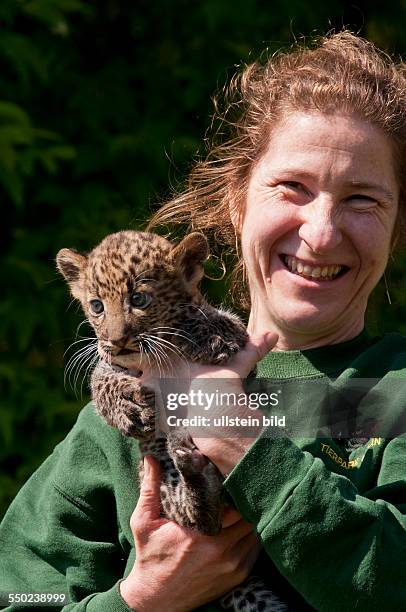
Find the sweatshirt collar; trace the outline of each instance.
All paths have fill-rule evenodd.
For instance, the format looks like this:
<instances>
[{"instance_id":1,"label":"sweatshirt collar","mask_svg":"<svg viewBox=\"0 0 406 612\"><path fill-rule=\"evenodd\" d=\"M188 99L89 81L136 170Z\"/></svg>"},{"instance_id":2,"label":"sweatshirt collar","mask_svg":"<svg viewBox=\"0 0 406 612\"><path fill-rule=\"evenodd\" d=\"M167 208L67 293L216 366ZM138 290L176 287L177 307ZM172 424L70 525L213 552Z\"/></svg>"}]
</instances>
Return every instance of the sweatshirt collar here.
<instances>
[{"instance_id":1,"label":"sweatshirt collar","mask_svg":"<svg viewBox=\"0 0 406 612\"><path fill-rule=\"evenodd\" d=\"M365 329L357 337L345 342L312 349L274 352L270 352L257 365L257 377L264 378L284 379L339 374L350 365L355 358L372 344L373 340Z\"/></svg>"}]
</instances>

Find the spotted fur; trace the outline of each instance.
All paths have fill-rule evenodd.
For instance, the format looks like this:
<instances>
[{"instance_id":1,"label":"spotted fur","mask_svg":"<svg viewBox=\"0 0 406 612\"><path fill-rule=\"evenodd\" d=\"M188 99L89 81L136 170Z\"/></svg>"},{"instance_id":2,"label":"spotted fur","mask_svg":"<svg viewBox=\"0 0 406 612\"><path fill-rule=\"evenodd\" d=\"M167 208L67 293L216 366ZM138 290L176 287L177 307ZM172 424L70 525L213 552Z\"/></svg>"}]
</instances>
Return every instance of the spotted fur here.
<instances>
[{"instance_id":1,"label":"spotted fur","mask_svg":"<svg viewBox=\"0 0 406 612\"><path fill-rule=\"evenodd\" d=\"M155 394L140 382L139 375L145 368L154 369L162 376L175 367L178 361L184 359L210 364L223 364L246 344L247 335L243 324L235 315L216 309L207 303L199 291L199 283L203 275L202 263L208 256L208 243L202 234L192 232L176 246L158 235L140 232L126 231L110 235L88 254L80 254L70 249L62 249L57 256L57 266L68 282L73 296L79 300L97 336L100 360L91 377L92 396L97 411L110 425L119 429L124 435L139 438L142 455L152 454L159 460L162 469L161 494L161 513L180 524L208 534L216 534L221 530L222 504L222 477L218 470L196 447L187 432L180 431L168 434L167 438L156 437ZM238 590L242 597L232 593L223 600L224 609L282 611L282 607L261 607L272 600L272 592L257 580L246 585L248 600L244 600L244 584ZM251 606L252 599L257 608Z\"/></svg>"}]
</instances>

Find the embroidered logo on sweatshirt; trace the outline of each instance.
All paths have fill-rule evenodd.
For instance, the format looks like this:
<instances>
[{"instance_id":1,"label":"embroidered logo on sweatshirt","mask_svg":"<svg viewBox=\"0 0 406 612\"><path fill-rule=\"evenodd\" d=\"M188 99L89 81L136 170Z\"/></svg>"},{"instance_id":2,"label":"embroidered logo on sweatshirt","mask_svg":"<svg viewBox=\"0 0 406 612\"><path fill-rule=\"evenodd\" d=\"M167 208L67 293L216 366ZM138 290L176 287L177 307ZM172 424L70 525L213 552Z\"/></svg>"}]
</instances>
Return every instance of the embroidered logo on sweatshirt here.
<instances>
[{"instance_id":1,"label":"embroidered logo on sweatshirt","mask_svg":"<svg viewBox=\"0 0 406 612\"><path fill-rule=\"evenodd\" d=\"M327 444L323 443L321 445L321 452L329 456L332 460L343 468L350 469L358 467L362 462L364 458L367 451L371 448L375 446L379 446L382 442L382 438L371 438L367 444L365 452L359 457L349 460L341 456L331 447Z\"/></svg>"}]
</instances>

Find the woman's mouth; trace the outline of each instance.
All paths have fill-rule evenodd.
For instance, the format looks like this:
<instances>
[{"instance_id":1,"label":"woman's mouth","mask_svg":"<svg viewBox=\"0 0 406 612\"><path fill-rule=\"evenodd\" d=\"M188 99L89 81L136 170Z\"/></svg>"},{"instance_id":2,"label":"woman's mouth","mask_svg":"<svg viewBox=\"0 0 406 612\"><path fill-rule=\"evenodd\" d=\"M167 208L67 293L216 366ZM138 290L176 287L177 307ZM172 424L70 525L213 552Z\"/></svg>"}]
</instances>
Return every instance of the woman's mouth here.
<instances>
[{"instance_id":1,"label":"woman's mouth","mask_svg":"<svg viewBox=\"0 0 406 612\"><path fill-rule=\"evenodd\" d=\"M312 265L291 255L281 254L280 258L287 269L292 273L307 279L318 281L332 281L346 273L349 269L347 266L339 264L317 265Z\"/></svg>"}]
</instances>

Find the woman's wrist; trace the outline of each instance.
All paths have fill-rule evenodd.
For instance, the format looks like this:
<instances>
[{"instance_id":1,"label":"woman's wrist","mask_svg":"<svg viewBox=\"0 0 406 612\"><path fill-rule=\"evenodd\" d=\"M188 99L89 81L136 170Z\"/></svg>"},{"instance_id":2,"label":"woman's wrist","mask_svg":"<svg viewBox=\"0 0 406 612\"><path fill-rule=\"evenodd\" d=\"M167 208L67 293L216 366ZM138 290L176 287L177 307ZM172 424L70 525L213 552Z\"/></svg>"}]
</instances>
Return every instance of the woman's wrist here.
<instances>
[{"instance_id":1,"label":"woman's wrist","mask_svg":"<svg viewBox=\"0 0 406 612\"><path fill-rule=\"evenodd\" d=\"M228 475L251 447L255 440L254 438L235 438L194 438L194 441L199 450L213 462L224 477Z\"/></svg>"},{"instance_id":2,"label":"woman's wrist","mask_svg":"<svg viewBox=\"0 0 406 612\"><path fill-rule=\"evenodd\" d=\"M123 600L131 610L138 612L147 612L152 610L151 605L148 609L148 604L145 600L145 596L141 587L133 578L131 575L124 579L119 582L119 591L120 595Z\"/></svg>"},{"instance_id":3,"label":"woman's wrist","mask_svg":"<svg viewBox=\"0 0 406 612\"><path fill-rule=\"evenodd\" d=\"M162 600L160 601L158 593L154 591L153 595L149 594L149 596L145 591L145 586L141 584L130 574L128 577L120 581L119 588L120 596L129 608L134 612L155 612L158 610L165 610L165 612L187 612L187 609L183 607L181 602L171 605L168 601L167 597L162 596Z\"/></svg>"}]
</instances>

